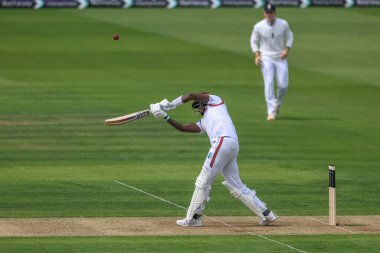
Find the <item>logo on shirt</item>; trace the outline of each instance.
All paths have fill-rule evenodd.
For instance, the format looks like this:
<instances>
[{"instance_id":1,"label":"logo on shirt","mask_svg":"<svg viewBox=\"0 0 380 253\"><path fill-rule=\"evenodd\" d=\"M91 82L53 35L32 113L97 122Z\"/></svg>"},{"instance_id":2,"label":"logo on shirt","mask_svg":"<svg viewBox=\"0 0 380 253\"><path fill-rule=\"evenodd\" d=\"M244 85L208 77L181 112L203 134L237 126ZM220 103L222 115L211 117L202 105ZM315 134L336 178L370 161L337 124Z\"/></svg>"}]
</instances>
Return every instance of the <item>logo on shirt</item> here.
<instances>
[{"instance_id":1,"label":"logo on shirt","mask_svg":"<svg viewBox=\"0 0 380 253\"><path fill-rule=\"evenodd\" d=\"M213 155L213 152L209 152L208 156L206 157L209 159L211 159Z\"/></svg>"}]
</instances>

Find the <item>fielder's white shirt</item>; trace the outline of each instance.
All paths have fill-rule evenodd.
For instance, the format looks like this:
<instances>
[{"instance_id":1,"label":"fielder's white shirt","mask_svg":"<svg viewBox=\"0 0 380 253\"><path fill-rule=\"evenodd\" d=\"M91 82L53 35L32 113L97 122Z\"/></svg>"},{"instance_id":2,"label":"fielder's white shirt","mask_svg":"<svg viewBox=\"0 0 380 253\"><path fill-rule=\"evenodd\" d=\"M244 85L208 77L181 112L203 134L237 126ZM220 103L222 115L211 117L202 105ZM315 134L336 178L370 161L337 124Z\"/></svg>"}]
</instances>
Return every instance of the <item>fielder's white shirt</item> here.
<instances>
[{"instance_id":1,"label":"fielder's white shirt","mask_svg":"<svg viewBox=\"0 0 380 253\"><path fill-rule=\"evenodd\" d=\"M252 50L254 53L260 51L261 56L267 56L276 59L280 58L281 52L287 47L291 48L293 44L293 34L287 22L287 21L276 17L272 26L266 19L265 19L257 23L254 27L252 32L250 41Z\"/></svg>"},{"instance_id":2,"label":"fielder's white shirt","mask_svg":"<svg viewBox=\"0 0 380 253\"><path fill-rule=\"evenodd\" d=\"M202 133L206 132L211 142L216 138L224 136L227 136L238 140L238 138L235 127L229 114L226 106L224 102L220 97L213 95L209 95L209 100L203 117L200 121L196 123L201 130L201 134Z\"/></svg>"}]
</instances>

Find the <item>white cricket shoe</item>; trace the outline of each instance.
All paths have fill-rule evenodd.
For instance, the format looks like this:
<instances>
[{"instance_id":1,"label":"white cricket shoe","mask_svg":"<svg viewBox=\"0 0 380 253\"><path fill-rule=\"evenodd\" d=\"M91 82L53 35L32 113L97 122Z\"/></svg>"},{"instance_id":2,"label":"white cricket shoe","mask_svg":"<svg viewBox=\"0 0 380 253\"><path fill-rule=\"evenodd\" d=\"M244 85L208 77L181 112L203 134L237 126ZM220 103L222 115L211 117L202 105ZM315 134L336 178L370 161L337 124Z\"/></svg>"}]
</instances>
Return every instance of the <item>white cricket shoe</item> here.
<instances>
[{"instance_id":1,"label":"white cricket shoe","mask_svg":"<svg viewBox=\"0 0 380 253\"><path fill-rule=\"evenodd\" d=\"M191 218L193 219L189 220L186 218L181 220L177 220L176 223L177 225L187 227L199 227L203 226L203 222L202 217L200 217L197 219Z\"/></svg>"},{"instance_id":2,"label":"white cricket shoe","mask_svg":"<svg viewBox=\"0 0 380 253\"><path fill-rule=\"evenodd\" d=\"M267 118L268 121L274 121L276 118L276 114L274 113L272 113L268 115Z\"/></svg>"},{"instance_id":3,"label":"white cricket shoe","mask_svg":"<svg viewBox=\"0 0 380 253\"><path fill-rule=\"evenodd\" d=\"M280 112L280 105L276 104L275 109L275 114L277 118Z\"/></svg>"},{"instance_id":4,"label":"white cricket shoe","mask_svg":"<svg viewBox=\"0 0 380 253\"><path fill-rule=\"evenodd\" d=\"M274 222L278 217L272 210L267 217L266 215L264 220L260 221L259 225L264 226L266 226Z\"/></svg>"}]
</instances>

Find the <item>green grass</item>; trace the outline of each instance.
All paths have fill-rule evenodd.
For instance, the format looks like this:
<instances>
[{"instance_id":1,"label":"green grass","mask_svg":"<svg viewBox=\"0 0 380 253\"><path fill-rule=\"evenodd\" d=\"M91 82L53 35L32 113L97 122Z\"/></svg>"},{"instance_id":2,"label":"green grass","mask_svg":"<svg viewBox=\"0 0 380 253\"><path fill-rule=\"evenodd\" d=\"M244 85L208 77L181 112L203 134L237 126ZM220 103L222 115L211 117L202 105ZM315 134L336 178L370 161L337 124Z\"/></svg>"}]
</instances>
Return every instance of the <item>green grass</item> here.
<instances>
[{"instance_id":1,"label":"green grass","mask_svg":"<svg viewBox=\"0 0 380 253\"><path fill-rule=\"evenodd\" d=\"M186 92L207 91L224 97L237 129L241 145L239 164L242 179L250 187L255 188L261 198L280 215L328 215L328 165L335 162L337 170L337 197L338 215L379 214L380 143L379 94L380 64L376 56L380 50L379 9L361 8L350 9L324 8L297 9L281 8L278 15L288 20L295 35L295 42L289 59L290 73L290 86L279 121L267 123L261 72L254 66L249 44L252 25L263 17L261 11L252 9L124 10L109 9L73 10L0 10L0 217L182 216L185 210L169 205L113 182L119 180L186 207L193 191L194 182L209 148L208 137L177 132L166 124L151 117L124 126L104 127L104 119L140 110L164 98L173 99ZM8 252L21 252L33 244L35 252L54 251L77 252L95 251L93 247L110 247L99 251L118 252L128 244L133 252L140 241L144 244L151 238L29 239L2 239ZM365 252L359 248L379 248L374 242L377 236L295 237L273 237L310 252L337 252L336 247L343 247L342 252ZM212 197L206 215L249 215L248 210L229 196L219 177L213 187ZM259 252L287 252L284 248L250 237L234 237L233 250L244 252L255 246ZM170 243L186 244L188 237L157 238L140 251L147 252L163 242L163 251L168 252ZM169 114L181 122L197 122L188 106L182 106ZM212 237L211 245L226 241L225 237ZM112 41L112 34L120 33L120 41ZM77 243L78 248L70 248L70 243Z\"/></svg>"},{"instance_id":2,"label":"green grass","mask_svg":"<svg viewBox=\"0 0 380 253\"><path fill-rule=\"evenodd\" d=\"M257 252L274 252L272 253L298 252L287 247L256 236L206 236L208 237L194 236L162 237L152 237L79 237L75 238L71 237L35 238L0 238L0 245L3 251L10 253L26 252L35 253L54 252L58 253L62 252L69 253L79 252L84 253L91 252L139 252L143 253L148 252L181 252L185 253L189 252L248 252L253 250ZM317 236L313 235L295 237L293 236L268 236L268 238L306 252L321 252L332 253L343 252L347 253L358 252L379 252L379 235L321 235Z\"/></svg>"},{"instance_id":3,"label":"green grass","mask_svg":"<svg viewBox=\"0 0 380 253\"><path fill-rule=\"evenodd\" d=\"M2 37L0 41L0 98L2 102L0 120L1 195L4 203L0 208L0 217L61 216L177 215L179 211L116 185L112 180L122 180L184 205L189 201L195 178L199 171L209 146L207 137L180 133L151 117L128 125L108 128L103 125L103 119L139 110L163 98L172 99L183 93L206 90L222 96L226 101L237 128L241 144L239 162L242 178L250 187L254 187L262 198L283 215L323 215L327 213L327 167L330 162L336 163L337 169L339 214L378 214L379 144L380 137L378 113L379 101L379 85L370 73L378 71L380 65L372 55L380 49L380 39L375 22L379 20L379 9L362 9L344 10L327 8L306 10L282 9L279 15L289 20L295 35L295 45L289 60L291 81L288 95L279 120L273 124L266 122L261 73L253 64L248 42L253 23L261 18L261 12L247 9L201 10L96 10L74 11L70 10L12 11L1 10L0 20ZM233 200L228 200L227 208L223 208L227 193L217 180L208 212L212 215L240 215L249 213ZM172 116L183 122L196 121L188 107L184 106L172 112ZM144 205L127 204L131 197L136 200L142 199L151 205L160 204L160 209L145 210ZM113 41L111 35L116 32L120 33L121 40ZM367 75L358 75L358 71L366 71ZM354 57L356 61L349 61L346 57Z\"/></svg>"}]
</instances>

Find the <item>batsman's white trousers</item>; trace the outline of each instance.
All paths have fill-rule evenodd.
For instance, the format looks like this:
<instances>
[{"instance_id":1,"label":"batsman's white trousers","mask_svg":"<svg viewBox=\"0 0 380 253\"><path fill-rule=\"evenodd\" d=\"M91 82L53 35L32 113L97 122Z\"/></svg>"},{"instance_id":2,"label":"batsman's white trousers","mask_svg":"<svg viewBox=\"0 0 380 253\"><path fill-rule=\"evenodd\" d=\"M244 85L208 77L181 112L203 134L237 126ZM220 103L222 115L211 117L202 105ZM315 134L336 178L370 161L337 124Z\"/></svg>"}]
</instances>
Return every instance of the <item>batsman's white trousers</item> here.
<instances>
[{"instance_id":1,"label":"batsman's white trousers","mask_svg":"<svg viewBox=\"0 0 380 253\"><path fill-rule=\"evenodd\" d=\"M229 137L221 137L211 140L211 147L204 163L202 170L206 170L208 174L208 180L206 189L209 191L204 193L207 200L208 199L212 185L219 173L221 173L226 181L238 189L245 189L245 186L241 180L237 163L237 158L239 150L239 145L238 141L233 138ZM195 211L196 214L201 214L205 208L205 203L199 207ZM261 206L265 206L258 198L257 200ZM198 175L201 176L202 172Z\"/></svg>"},{"instance_id":2,"label":"batsman's white trousers","mask_svg":"<svg viewBox=\"0 0 380 253\"><path fill-rule=\"evenodd\" d=\"M286 59L274 59L266 56L262 56L261 61L261 69L264 81L265 89L264 88L265 97L267 105L267 109L268 115L275 112L277 106L281 106L284 100L285 95L288 88L289 77L288 76L288 63ZM276 98L274 89L275 81L277 86L277 100Z\"/></svg>"}]
</instances>

